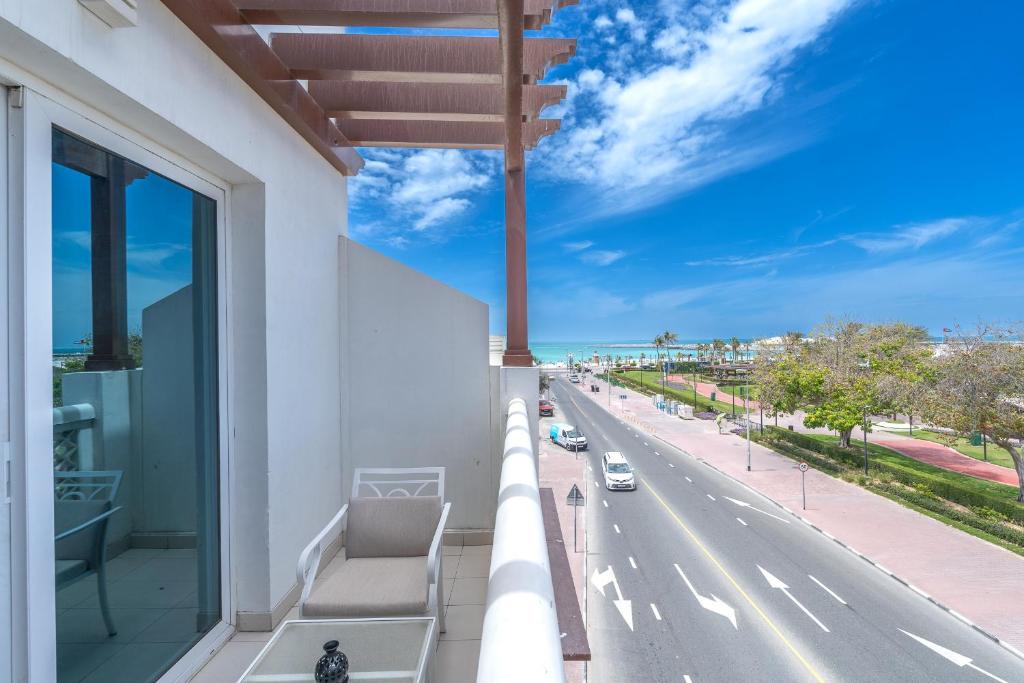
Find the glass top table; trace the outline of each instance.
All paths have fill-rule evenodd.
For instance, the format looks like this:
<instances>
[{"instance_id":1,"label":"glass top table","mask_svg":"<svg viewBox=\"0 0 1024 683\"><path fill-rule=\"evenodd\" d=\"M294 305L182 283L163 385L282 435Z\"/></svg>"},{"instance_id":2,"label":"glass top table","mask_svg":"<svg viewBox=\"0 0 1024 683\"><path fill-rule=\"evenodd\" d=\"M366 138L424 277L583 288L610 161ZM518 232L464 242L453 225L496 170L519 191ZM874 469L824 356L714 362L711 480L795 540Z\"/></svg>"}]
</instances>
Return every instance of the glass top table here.
<instances>
[{"instance_id":1,"label":"glass top table","mask_svg":"<svg viewBox=\"0 0 1024 683\"><path fill-rule=\"evenodd\" d=\"M281 626L237 683L309 683L315 681L314 670L318 660L324 653L323 644L335 639L340 643L339 650L347 656L349 663L349 680L355 683L366 680L382 683L429 683L429 673L437 641L436 623L433 617L411 618L333 619L287 621Z\"/></svg>"}]
</instances>

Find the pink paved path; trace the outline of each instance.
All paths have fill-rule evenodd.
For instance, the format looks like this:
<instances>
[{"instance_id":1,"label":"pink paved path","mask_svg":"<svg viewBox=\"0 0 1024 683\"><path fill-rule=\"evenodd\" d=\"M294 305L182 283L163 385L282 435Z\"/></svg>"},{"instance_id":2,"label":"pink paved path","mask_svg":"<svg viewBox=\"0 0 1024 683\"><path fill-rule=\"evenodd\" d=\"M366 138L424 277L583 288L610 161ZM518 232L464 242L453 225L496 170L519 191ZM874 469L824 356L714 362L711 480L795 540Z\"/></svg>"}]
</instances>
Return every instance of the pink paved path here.
<instances>
[{"instance_id":1,"label":"pink paved path","mask_svg":"<svg viewBox=\"0 0 1024 683\"><path fill-rule=\"evenodd\" d=\"M1014 470L971 458L945 445L919 439L883 436L871 438L870 440L919 461L934 465L948 470L991 481L1016 486L1018 485L1018 477Z\"/></svg>"},{"instance_id":2,"label":"pink paved path","mask_svg":"<svg viewBox=\"0 0 1024 683\"><path fill-rule=\"evenodd\" d=\"M802 514L815 525L934 597L937 601L971 619L979 627L1019 649L1024 649L1024 594L1020 585L1024 572L1024 558L860 488L812 469L806 475L808 509ZM713 466L794 511L800 508L799 472L794 462L755 443L751 448L753 472L746 472L746 444L743 438L731 434L719 435L713 422L695 419L685 420L665 415L652 406L650 399L628 389L621 390L628 395L624 410L613 400L610 410L599 394L580 393L602 407Z\"/></svg>"},{"instance_id":3,"label":"pink paved path","mask_svg":"<svg viewBox=\"0 0 1024 683\"><path fill-rule=\"evenodd\" d=\"M581 454L578 459L571 453L543 438L554 418L540 418L539 467L540 487L551 487L556 501L560 524L579 602L585 617L586 611L584 607L585 575L586 519L585 508L578 510L577 525L578 552L573 552L573 508L559 503L565 500L573 484L577 484L589 500L585 469L586 456ZM581 683L585 678L585 668L583 662L565 662L566 679L568 683Z\"/></svg>"}]
</instances>

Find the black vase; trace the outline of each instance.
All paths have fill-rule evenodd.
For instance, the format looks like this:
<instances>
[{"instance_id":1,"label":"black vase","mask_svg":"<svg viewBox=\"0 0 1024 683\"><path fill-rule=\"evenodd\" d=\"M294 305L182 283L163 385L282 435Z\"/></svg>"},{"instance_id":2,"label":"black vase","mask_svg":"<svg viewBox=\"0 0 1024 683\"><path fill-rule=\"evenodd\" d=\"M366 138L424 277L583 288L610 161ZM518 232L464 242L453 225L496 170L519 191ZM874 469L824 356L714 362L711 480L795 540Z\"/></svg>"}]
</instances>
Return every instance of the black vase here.
<instances>
[{"instance_id":1,"label":"black vase","mask_svg":"<svg viewBox=\"0 0 1024 683\"><path fill-rule=\"evenodd\" d=\"M320 683L348 683L348 661L346 655L338 650L339 642L333 639L322 646L326 653L319 658L315 668L315 682Z\"/></svg>"}]
</instances>

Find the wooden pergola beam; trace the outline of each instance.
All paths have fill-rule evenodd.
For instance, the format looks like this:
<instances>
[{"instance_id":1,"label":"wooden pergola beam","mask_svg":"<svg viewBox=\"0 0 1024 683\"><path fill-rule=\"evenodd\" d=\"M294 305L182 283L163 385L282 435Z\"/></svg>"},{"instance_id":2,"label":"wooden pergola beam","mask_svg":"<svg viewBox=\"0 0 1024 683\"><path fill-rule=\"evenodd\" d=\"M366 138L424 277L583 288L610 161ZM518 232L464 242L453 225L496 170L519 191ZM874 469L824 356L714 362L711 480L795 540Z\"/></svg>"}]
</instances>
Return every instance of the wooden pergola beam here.
<instances>
[{"instance_id":1,"label":"wooden pergola beam","mask_svg":"<svg viewBox=\"0 0 1024 683\"><path fill-rule=\"evenodd\" d=\"M270 25L300 25L374 27L460 29L497 29L497 0L236 0L236 6L251 23ZM524 24L528 30L539 30L550 21L552 14L562 7L575 3L579 0L527 0L524 4Z\"/></svg>"},{"instance_id":2,"label":"wooden pergola beam","mask_svg":"<svg viewBox=\"0 0 1024 683\"><path fill-rule=\"evenodd\" d=\"M505 149L506 128L504 122L463 122L407 120L349 119L338 121L339 128L356 146L365 147L441 148L471 149ZM522 124L522 142L528 149L534 147L541 138L556 131L560 124L559 120L539 119Z\"/></svg>"},{"instance_id":3,"label":"wooden pergola beam","mask_svg":"<svg viewBox=\"0 0 1024 683\"><path fill-rule=\"evenodd\" d=\"M325 81L310 81L308 88L310 94L329 116L341 119L382 119L436 121L503 122L505 116L503 88L499 85L441 84L429 83ZM522 116L524 121L536 119L544 107L557 104L566 96L566 85L530 85L523 88Z\"/></svg>"},{"instance_id":4,"label":"wooden pergola beam","mask_svg":"<svg viewBox=\"0 0 1024 683\"><path fill-rule=\"evenodd\" d=\"M292 78L314 80L487 84L500 84L502 80L502 61L497 38L397 35L273 33L270 39L272 50L288 68ZM564 63L575 54L575 39L537 39L525 41L520 78L530 82L542 79L550 67Z\"/></svg>"}]
</instances>

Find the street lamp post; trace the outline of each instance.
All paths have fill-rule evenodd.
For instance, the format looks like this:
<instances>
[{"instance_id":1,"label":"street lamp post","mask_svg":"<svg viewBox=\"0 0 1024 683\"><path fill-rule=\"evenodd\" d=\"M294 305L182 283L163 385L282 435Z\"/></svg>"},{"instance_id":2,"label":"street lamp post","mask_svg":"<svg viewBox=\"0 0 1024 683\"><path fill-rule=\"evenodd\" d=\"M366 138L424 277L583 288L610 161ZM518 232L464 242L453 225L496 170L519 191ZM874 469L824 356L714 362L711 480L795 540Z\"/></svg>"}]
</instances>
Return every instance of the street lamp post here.
<instances>
[{"instance_id":1,"label":"street lamp post","mask_svg":"<svg viewBox=\"0 0 1024 683\"><path fill-rule=\"evenodd\" d=\"M864 465L864 474L868 475L868 453L867 430L867 406L864 409L863 439Z\"/></svg>"},{"instance_id":2,"label":"street lamp post","mask_svg":"<svg viewBox=\"0 0 1024 683\"><path fill-rule=\"evenodd\" d=\"M746 418L747 458L747 472L751 471L751 451L750 428L749 394L749 375L745 377L746 381L744 393L745 394Z\"/></svg>"}]
</instances>

